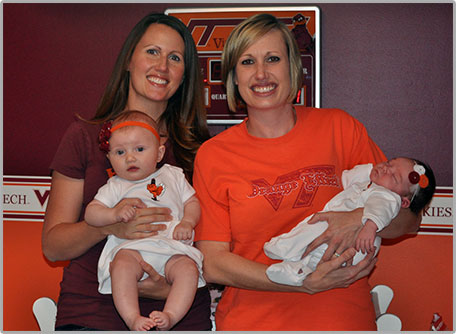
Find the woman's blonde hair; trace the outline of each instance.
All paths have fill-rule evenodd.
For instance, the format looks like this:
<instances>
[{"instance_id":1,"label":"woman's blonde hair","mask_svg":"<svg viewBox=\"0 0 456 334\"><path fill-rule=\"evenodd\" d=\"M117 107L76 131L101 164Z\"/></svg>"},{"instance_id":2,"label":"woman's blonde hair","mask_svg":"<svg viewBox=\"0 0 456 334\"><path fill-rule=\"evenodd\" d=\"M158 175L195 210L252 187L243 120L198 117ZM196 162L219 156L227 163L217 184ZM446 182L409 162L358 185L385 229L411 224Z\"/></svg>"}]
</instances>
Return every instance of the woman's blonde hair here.
<instances>
[{"instance_id":1,"label":"woman's blonde hair","mask_svg":"<svg viewBox=\"0 0 456 334\"><path fill-rule=\"evenodd\" d=\"M246 107L244 102L234 81L235 79L236 64L243 53L256 41L268 33L272 30L277 30L281 32L284 41L287 48L290 68L290 75L291 87L287 102L292 102L301 88L303 71L299 49L296 41L293 35L286 25L274 16L267 13L257 14L248 18L235 27L226 41L222 55L222 79L226 88L228 107L233 112Z\"/></svg>"}]
</instances>

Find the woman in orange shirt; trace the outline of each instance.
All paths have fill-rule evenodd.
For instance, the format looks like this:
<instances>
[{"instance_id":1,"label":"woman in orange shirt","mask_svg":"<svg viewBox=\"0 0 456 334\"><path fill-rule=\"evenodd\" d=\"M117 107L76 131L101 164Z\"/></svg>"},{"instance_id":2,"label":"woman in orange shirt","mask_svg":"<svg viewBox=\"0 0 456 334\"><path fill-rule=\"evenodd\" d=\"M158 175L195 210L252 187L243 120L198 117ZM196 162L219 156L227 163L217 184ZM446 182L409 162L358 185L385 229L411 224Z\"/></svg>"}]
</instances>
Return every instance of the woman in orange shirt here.
<instances>
[{"instance_id":1,"label":"woman in orange shirt","mask_svg":"<svg viewBox=\"0 0 456 334\"><path fill-rule=\"evenodd\" d=\"M375 330L375 317L366 276L370 273L376 263L371 254L356 266L341 267L355 255L354 240L361 227L361 212L317 214L315 220L328 220L330 227L307 251L324 242L329 245L322 264L298 288L272 283L265 274L266 268L273 263L263 252L263 244L272 237L287 231L306 216L322 209L325 203L343 189L340 180L341 171L362 163L375 163L386 160L382 152L369 137L363 125L342 110L309 108L293 106L292 102L301 86L302 67L298 47L288 28L273 16L268 14L258 14L246 20L234 29L225 44L222 60L222 76L226 87L229 107L234 112L239 106L247 108L248 117L240 124L232 127L204 143L199 149L195 162L194 185L202 207L201 219L196 229L197 246L204 254L204 274L207 281L226 285L215 315L217 330ZM417 216L403 210L382 236L395 236L417 229Z\"/></svg>"}]
</instances>

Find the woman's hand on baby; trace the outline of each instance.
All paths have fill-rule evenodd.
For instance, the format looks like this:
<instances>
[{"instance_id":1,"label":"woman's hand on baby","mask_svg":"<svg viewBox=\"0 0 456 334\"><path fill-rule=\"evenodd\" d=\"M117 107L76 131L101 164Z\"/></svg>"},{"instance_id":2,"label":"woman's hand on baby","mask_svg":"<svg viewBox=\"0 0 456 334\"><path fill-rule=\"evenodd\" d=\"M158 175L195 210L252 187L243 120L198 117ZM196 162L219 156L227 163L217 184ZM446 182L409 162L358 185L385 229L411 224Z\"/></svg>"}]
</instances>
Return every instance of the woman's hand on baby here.
<instances>
[{"instance_id":1,"label":"woman's hand on baby","mask_svg":"<svg viewBox=\"0 0 456 334\"><path fill-rule=\"evenodd\" d=\"M166 299L168 295L170 290L170 286L164 277L157 273L155 269L151 265L144 261L139 261L142 268L149 276L145 279L138 282L138 292L140 297L144 297L149 298L162 300Z\"/></svg>"},{"instance_id":2,"label":"woman's hand on baby","mask_svg":"<svg viewBox=\"0 0 456 334\"><path fill-rule=\"evenodd\" d=\"M135 207L135 217L126 223L120 223L112 225L112 229L111 233L120 238L127 239L137 239L157 235L159 231L167 229L165 224L154 224L157 222L166 222L172 220L171 212L169 208L157 207L146 207L142 201L136 198L131 198L127 199L124 199L116 205L123 205L120 203L125 202Z\"/></svg>"},{"instance_id":3,"label":"woman's hand on baby","mask_svg":"<svg viewBox=\"0 0 456 334\"><path fill-rule=\"evenodd\" d=\"M364 210L360 208L349 212L321 212L317 213L310 219L308 223L311 224L321 221L327 221L329 226L325 231L308 246L303 256L304 257L317 247L324 243L329 245L322 258L322 262L330 260L333 256L335 254L341 255L345 250L355 246L355 242L359 232L363 226L361 222L361 218ZM351 264L351 259L347 262Z\"/></svg>"},{"instance_id":4,"label":"woman's hand on baby","mask_svg":"<svg viewBox=\"0 0 456 334\"><path fill-rule=\"evenodd\" d=\"M366 276L371 272L375 265L377 258L374 258L374 252L370 252L365 258L356 265L343 265L351 261L356 252L355 248L349 248L339 256L333 257L333 259L319 264L314 272L311 274L304 280L303 287L305 291L311 294L336 288L346 288L354 282L361 278Z\"/></svg>"}]
</instances>

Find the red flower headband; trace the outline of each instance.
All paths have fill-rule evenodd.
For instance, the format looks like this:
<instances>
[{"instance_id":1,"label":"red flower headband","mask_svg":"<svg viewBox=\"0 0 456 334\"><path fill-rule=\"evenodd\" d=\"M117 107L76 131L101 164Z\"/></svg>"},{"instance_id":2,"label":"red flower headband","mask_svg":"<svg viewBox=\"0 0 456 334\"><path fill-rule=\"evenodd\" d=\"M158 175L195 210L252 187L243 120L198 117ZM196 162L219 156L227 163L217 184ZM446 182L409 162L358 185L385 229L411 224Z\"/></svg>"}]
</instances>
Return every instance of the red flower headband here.
<instances>
[{"instance_id":1,"label":"red flower headband","mask_svg":"<svg viewBox=\"0 0 456 334\"><path fill-rule=\"evenodd\" d=\"M416 187L415 191L414 191L410 201L411 202L413 201L420 188L426 188L429 184L429 180L427 176L425 174L425 170L424 166L421 165L415 164L413 168L413 171L409 173L409 181L414 185L418 184L418 187Z\"/></svg>"},{"instance_id":2,"label":"red flower headband","mask_svg":"<svg viewBox=\"0 0 456 334\"><path fill-rule=\"evenodd\" d=\"M106 153L109 152L109 141L111 134L111 130L112 122L111 120L104 123L99 133L99 138L98 136L99 142L99 146L100 150Z\"/></svg>"},{"instance_id":3,"label":"red flower headband","mask_svg":"<svg viewBox=\"0 0 456 334\"><path fill-rule=\"evenodd\" d=\"M113 132L123 127L130 126L137 126L142 127L150 131L157 139L160 143L160 137L157 131L153 127L148 124L142 122L134 121L128 121L122 122L112 127L112 121L106 121L103 125L100 131L99 136L99 149L107 153L109 150L109 140Z\"/></svg>"},{"instance_id":4,"label":"red flower headband","mask_svg":"<svg viewBox=\"0 0 456 334\"><path fill-rule=\"evenodd\" d=\"M426 188L429 184L429 180L425 174L425 170L424 166L416 164L415 164L413 168L415 170L409 173L409 181L413 184L417 184L422 188Z\"/></svg>"}]
</instances>

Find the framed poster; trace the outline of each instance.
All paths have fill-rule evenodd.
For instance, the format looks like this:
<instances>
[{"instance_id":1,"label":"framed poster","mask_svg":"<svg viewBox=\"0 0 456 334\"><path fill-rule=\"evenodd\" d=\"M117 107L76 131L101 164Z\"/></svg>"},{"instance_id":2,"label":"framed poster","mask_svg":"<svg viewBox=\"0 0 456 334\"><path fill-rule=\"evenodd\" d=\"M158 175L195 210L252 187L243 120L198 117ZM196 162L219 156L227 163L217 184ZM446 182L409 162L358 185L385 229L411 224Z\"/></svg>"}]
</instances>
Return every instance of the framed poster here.
<instances>
[{"instance_id":1,"label":"framed poster","mask_svg":"<svg viewBox=\"0 0 456 334\"><path fill-rule=\"evenodd\" d=\"M297 40L303 65L303 84L294 104L312 107L320 107L320 15L319 8L314 6L295 7L279 6L277 7L200 8L167 9L164 14L175 16L185 23L194 38L199 57L205 85L205 102L209 124L228 124L239 123L246 117L245 113L234 113L229 111L227 104L225 91L221 78L221 55L225 42L233 28L245 19L257 13L269 13L282 20L293 33Z\"/></svg>"}]
</instances>

